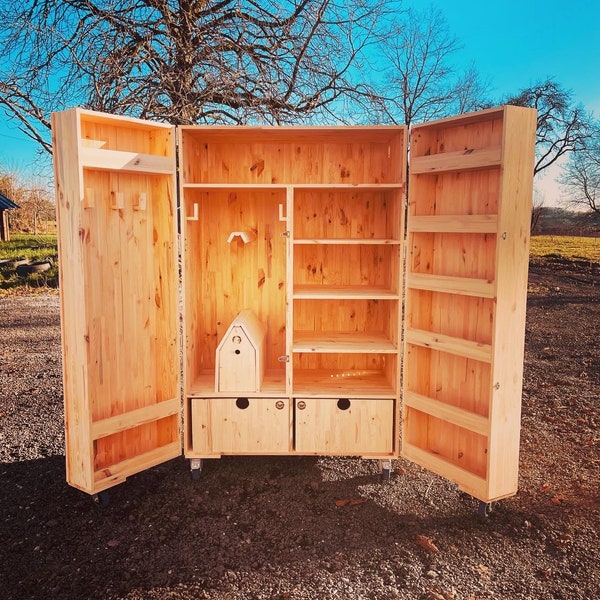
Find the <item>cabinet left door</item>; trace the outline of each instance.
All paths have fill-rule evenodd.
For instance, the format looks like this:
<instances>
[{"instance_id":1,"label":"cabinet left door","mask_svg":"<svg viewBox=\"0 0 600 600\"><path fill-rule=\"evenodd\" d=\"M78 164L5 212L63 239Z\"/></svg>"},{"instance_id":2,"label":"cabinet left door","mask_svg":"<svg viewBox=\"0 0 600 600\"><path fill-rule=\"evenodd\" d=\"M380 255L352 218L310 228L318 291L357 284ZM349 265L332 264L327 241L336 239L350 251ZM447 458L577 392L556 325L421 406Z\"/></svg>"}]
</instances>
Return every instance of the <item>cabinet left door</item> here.
<instances>
[{"instance_id":1,"label":"cabinet left door","mask_svg":"<svg viewBox=\"0 0 600 600\"><path fill-rule=\"evenodd\" d=\"M78 109L52 114L52 131L58 225L67 475L68 484L91 494L105 490L136 473L181 454L181 418L178 307L178 275L175 134L172 126Z\"/></svg>"}]
</instances>

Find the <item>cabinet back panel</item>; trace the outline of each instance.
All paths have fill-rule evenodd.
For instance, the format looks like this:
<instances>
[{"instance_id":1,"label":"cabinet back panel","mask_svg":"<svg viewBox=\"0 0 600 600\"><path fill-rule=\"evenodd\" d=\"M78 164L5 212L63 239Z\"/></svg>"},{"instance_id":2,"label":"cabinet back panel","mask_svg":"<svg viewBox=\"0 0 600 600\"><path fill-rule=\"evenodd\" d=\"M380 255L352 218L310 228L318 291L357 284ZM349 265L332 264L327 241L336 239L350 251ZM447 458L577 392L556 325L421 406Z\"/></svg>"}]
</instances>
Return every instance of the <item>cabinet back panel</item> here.
<instances>
[{"instance_id":1,"label":"cabinet back panel","mask_svg":"<svg viewBox=\"0 0 600 600\"><path fill-rule=\"evenodd\" d=\"M411 195L409 207L410 214L415 216L452 215L490 215L497 214L501 172L499 168L492 168L473 171L441 173L441 174L420 174L411 176Z\"/></svg>"},{"instance_id":2,"label":"cabinet back panel","mask_svg":"<svg viewBox=\"0 0 600 600\"><path fill-rule=\"evenodd\" d=\"M489 415L489 410L491 382L491 364L419 346L407 344L406 365L404 370L405 386L407 390L486 417Z\"/></svg>"},{"instance_id":3,"label":"cabinet back panel","mask_svg":"<svg viewBox=\"0 0 600 600\"><path fill-rule=\"evenodd\" d=\"M296 238L325 238L338 239L343 238L366 239L402 239L400 216L402 196L400 191L346 190L331 190L325 191L296 189L294 193L294 234Z\"/></svg>"},{"instance_id":4,"label":"cabinet back panel","mask_svg":"<svg viewBox=\"0 0 600 600\"><path fill-rule=\"evenodd\" d=\"M266 369L281 368L277 358L285 353L286 279L286 238L282 236L286 225L278 219L279 204L285 202L285 191L212 191L186 190L184 208L185 214L193 213L193 205L197 203L199 219L185 221L186 256L185 272L187 340L188 360L191 375L201 370L214 368L216 347L240 310L251 309L266 327ZM227 242L233 232L248 232L250 240L245 244L239 235Z\"/></svg>"},{"instance_id":5,"label":"cabinet back panel","mask_svg":"<svg viewBox=\"0 0 600 600\"><path fill-rule=\"evenodd\" d=\"M411 235L410 258L410 272L417 273L483 279L489 281L495 280L496 235L491 233L477 234L431 233L415 233Z\"/></svg>"},{"instance_id":6,"label":"cabinet back panel","mask_svg":"<svg viewBox=\"0 0 600 600\"><path fill-rule=\"evenodd\" d=\"M80 235L86 280L84 288L88 327L87 362L90 367L88 384L92 421L120 414L177 396L177 329L172 317L177 308L175 302L174 252L172 239L174 229L173 200L168 178L101 172L84 172L85 186L95 189L94 207L82 211ZM146 195L146 209L134 210L134 202L141 192ZM116 194L122 195L122 208L110 208ZM127 347L135 347L139 352L125 352Z\"/></svg>"},{"instance_id":7,"label":"cabinet back panel","mask_svg":"<svg viewBox=\"0 0 600 600\"><path fill-rule=\"evenodd\" d=\"M397 324L396 320L391 317L391 313L398 312L390 309L397 306L397 301L379 300L331 300L327 301L297 300L294 303L294 331L309 332L350 332L383 333L390 339L396 340L396 336L391 330L391 326Z\"/></svg>"},{"instance_id":8,"label":"cabinet back panel","mask_svg":"<svg viewBox=\"0 0 600 600\"><path fill-rule=\"evenodd\" d=\"M316 132L304 138L290 132L289 137L283 136L276 129L271 136L268 130L248 135L241 131L236 134L226 130L218 132L183 131L183 182L188 183L234 183L275 184L312 183L345 184L402 182L405 178L398 157L398 148L403 146L403 133L397 130L383 131L378 140L368 129L357 132L350 127Z\"/></svg>"},{"instance_id":9,"label":"cabinet back panel","mask_svg":"<svg viewBox=\"0 0 600 600\"><path fill-rule=\"evenodd\" d=\"M398 245L314 245L296 245L294 253L294 284L299 285L321 285L382 287L393 292L398 292L398 263L400 250Z\"/></svg>"},{"instance_id":10,"label":"cabinet back panel","mask_svg":"<svg viewBox=\"0 0 600 600\"><path fill-rule=\"evenodd\" d=\"M430 453L443 458L449 462L466 470L471 473L483 478L487 475L488 442L486 437L462 428L412 408L408 408L404 417L410 426L406 428L406 442L416 446Z\"/></svg>"},{"instance_id":11,"label":"cabinet back panel","mask_svg":"<svg viewBox=\"0 0 600 600\"><path fill-rule=\"evenodd\" d=\"M464 340L468 340L484 344L492 344L494 310L495 304L494 299L417 290L407 290L407 298L405 318L406 328L414 328L450 336Z\"/></svg>"},{"instance_id":12,"label":"cabinet back panel","mask_svg":"<svg viewBox=\"0 0 600 600\"><path fill-rule=\"evenodd\" d=\"M91 118L83 116L81 120L81 135L84 145L88 144L106 150L115 150L127 152L132 152L162 156L172 156L173 145L171 137L172 133L171 128L162 128L156 125L145 127L136 122L135 127L125 123L119 123L109 119L100 119L96 117Z\"/></svg>"},{"instance_id":13,"label":"cabinet back panel","mask_svg":"<svg viewBox=\"0 0 600 600\"><path fill-rule=\"evenodd\" d=\"M503 132L503 113L497 113L486 120L468 121L449 121L438 126L430 125L413 128L411 138L411 156L425 156L444 153L462 151L470 149L482 149L501 145Z\"/></svg>"}]
</instances>

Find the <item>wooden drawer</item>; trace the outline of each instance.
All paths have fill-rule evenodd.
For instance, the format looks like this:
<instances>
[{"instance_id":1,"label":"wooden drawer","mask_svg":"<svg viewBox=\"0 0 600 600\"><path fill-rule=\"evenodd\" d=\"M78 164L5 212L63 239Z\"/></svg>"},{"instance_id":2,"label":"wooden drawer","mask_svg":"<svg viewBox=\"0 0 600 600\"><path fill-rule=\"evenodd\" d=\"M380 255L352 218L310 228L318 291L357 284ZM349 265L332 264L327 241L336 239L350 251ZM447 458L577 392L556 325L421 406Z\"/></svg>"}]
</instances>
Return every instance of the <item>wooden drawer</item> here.
<instances>
[{"instance_id":1,"label":"wooden drawer","mask_svg":"<svg viewBox=\"0 0 600 600\"><path fill-rule=\"evenodd\" d=\"M192 448L194 453L203 454L270 454L289 453L291 446L291 418L290 403L288 399L266 398L191 398L191 416Z\"/></svg>"},{"instance_id":2,"label":"wooden drawer","mask_svg":"<svg viewBox=\"0 0 600 600\"><path fill-rule=\"evenodd\" d=\"M331 454L358 454L362 456L372 454L390 454L394 452L394 399L307 398L295 400L295 450L300 453Z\"/></svg>"}]
</instances>

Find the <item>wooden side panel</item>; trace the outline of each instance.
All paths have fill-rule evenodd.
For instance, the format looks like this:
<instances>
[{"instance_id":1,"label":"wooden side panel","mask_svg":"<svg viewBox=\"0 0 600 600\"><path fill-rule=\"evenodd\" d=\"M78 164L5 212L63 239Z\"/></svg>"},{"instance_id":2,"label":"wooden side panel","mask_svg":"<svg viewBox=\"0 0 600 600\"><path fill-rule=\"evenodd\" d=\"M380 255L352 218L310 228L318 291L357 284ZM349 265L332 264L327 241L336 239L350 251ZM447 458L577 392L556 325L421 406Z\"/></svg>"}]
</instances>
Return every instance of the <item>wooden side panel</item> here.
<instances>
[{"instance_id":1,"label":"wooden side panel","mask_svg":"<svg viewBox=\"0 0 600 600\"><path fill-rule=\"evenodd\" d=\"M518 468L513 468L519 461L519 436L521 409L528 267L536 118L536 110L506 107L504 130L503 162L504 170L499 199L499 211L496 283L497 294L494 337L493 342L495 352L492 364L492 389L489 444L490 496L497 497L516 492L518 480Z\"/></svg>"},{"instance_id":2,"label":"wooden side panel","mask_svg":"<svg viewBox=\"0 0 600 600\"><path fill-rule=\"evenodd\" d=\"M177 313L177 255L175 242L174 145L172 129L135 120L114 118L76 109L54 115L57 197L64 197L58 208L59 218L63 225L59 233L65 365L66 436L70 441L67 457L69 483L91 493L118 483L127 476L180 453L179 411L173 408L179 397L179 363ZM171 173L137 172L116 167L111 158L114 152L147 153L171 164ZM98 148L98 166L83 166L81 149L93 142Z\"/></svg>"},{"instance_id":3,"label":"wooden side panel","mask_svg":"<svg viewBox=\"0 0 600 600\"><path fill-rule=\"evenodd\" d=\"M295 445L297 452L307 454L334 454L388 455L394 452L393 436L394 430L394 400L330 398L309 399L295 400Z\"/></svg>"},{"instance_id":4,"label":"wooden side panel","mask_svg":"<svg viewBox=\"0 0 600 600\"><path fill-rule=\"evenodd\" d=\"M409 185L405 329L403 435L403 455L458 483L461 488L487 502L515 493L518 473L518 454L529 227L535 133L535 111L513 107L504 107L413 127L411 153L413 164Z\"/></svg>"},{"instance_id":5,"label":"wooden side panel","mask_svg":"<svg viewBox=\"0 0 600 600\"><path fill-rule=\"evenodd\" d=\"M93 490L93 456L91 450L91 414L88 396L86 392L89 365L87 360L81 360L86 356L87 310L85 299L83 246L85 231L80 225L83 207L80 192L82 184L81 173L77 167L77 162L80 133L79 122L75 111L52 114L52 129L54 168L56 193L59 255L59 270L61 286L61 320L65 414L66 472L68 481L74 486L84 490Z\"/></svg>"}]
</instances>

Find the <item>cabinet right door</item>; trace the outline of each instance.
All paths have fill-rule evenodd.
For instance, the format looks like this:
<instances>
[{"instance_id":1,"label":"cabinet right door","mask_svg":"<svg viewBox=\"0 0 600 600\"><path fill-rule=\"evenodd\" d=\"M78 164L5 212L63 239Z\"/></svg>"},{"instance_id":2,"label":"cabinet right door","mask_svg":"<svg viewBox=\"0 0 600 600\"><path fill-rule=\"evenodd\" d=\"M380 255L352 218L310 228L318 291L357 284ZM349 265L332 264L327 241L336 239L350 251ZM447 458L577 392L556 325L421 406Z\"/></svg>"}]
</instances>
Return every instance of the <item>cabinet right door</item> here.
<instances>
[{"instance_id":1,"label":"cabinet right door","mask_svg":"<svg viewBox=\"0 0 600 600\"><path fill-rule=\"evenodd\" d=\"M402 456L456 483L461 489L486 503L515 494L517 488L529 241L536 123L535 109L505 106L412 127L410 139L410 172L408 194L405 334L404 338Z\"/></svg>"}]
</instances>

